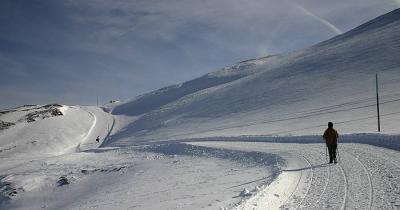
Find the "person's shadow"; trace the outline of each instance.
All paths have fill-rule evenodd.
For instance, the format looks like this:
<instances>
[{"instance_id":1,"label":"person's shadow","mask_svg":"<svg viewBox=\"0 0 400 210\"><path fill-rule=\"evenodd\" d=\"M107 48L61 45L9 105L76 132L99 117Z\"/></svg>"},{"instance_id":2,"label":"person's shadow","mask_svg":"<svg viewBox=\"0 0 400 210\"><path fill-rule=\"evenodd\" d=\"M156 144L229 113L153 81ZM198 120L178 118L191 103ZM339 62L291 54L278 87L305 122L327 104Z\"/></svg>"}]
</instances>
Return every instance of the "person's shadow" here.
<instances>
[{"instance_id":1,"label":"person's shadow","mask_svg":"<svg viewBox=\"0 0 400 210\"><path fill-rule=\"evenodd\" d=\"M296 169L290 169L282 170L282 172L292 172L305 170L319 168L326 167L330 165L328 163L324 163L324 164L317 165L309 167L300 168Z\"/></svg>"}]
</instances>

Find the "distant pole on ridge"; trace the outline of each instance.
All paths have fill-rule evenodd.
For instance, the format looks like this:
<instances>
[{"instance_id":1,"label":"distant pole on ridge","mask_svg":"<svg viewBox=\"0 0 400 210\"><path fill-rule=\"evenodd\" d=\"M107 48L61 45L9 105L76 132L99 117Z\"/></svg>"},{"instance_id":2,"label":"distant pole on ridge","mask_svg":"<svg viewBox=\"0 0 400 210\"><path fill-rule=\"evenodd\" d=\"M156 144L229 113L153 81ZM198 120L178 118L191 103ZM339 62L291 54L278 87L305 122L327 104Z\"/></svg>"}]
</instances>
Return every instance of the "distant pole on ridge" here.
<instances>
[{"instance_id":1,"label":"distant pole on ridge","mask_svg":"<svg viewBox=\"0 0 400 210\"><path fill-rule=\"evenodd\" d=\"M377 106L377 110L378 126L378 132L380 132L381 131L380 126L380 113L379 104L379 100L378 85L378 74L376 74L376 94Z\"/></svg>"},{"instance_id":2,"label":"distant pole on ridge","mask_svg":"<svg viewBox=\"0 0 400 210\"><path fill-rule=\"evenodd\" d=\"M99 105L99 98L97 94L97 108Z\"/></svg>"}]
</instances>

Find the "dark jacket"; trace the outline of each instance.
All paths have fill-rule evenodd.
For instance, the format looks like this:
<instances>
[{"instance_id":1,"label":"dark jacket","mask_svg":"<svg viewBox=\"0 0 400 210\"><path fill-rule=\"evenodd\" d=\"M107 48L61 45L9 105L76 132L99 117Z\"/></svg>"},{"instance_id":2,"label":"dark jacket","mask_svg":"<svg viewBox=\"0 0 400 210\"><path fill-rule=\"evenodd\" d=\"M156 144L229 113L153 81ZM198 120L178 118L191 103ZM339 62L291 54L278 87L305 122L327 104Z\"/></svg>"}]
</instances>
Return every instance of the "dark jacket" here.
<instances>
[{"instance_id":1,"label":"dark jacket","mask_svg":"<svg viewBox=\"0 0 400 210\"><path fill-rule=\"evenodd\" d=\"M327 145L330 145L337 144L337 140L339 136L336 130L332 128L327 128L329 129L326 129L323 135L323 137L325 140Z\"/></svg>"}]
</instances>

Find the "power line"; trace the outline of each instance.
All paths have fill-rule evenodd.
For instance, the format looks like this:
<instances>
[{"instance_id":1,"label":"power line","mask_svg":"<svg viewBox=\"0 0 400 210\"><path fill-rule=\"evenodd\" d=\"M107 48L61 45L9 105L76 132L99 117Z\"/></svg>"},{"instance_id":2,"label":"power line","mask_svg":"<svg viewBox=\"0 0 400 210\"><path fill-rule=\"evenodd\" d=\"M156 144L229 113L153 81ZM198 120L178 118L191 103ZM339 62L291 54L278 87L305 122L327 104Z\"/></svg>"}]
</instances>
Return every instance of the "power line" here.
<instances>
[{"instance_id":1,"label":"power line","mask_svg":"<svg viewBox=\"0 0 400 210\"><path fill-rule=\"evenodd\" d=\"M230 129L247 127L255 125L271 124L273 123L307 118L318 116L335 113L342 112L350 111L367 108L376 106L375 102L374 104L371 104L355 107L345 109L335 110L327 112L317 111L306 113L304 115L300 116L284 118L269 120L265 120L247 123L234 126L223 126L205 130L201 131L197 131L180 134L169 136L170 137L177 137L187 135L199 134L201 133L214 131L218 131ZM341 107L346 106L350 106L346 104L354 105L355 104L360 104L356 102L364 101L362 102L369 102L366 100L372 100L376 97L371 97L363 99L360 100L352 101L340 104L333 105L324 107L316 108L317 109L327 108L337 106ZM367 119L374 118L377 116L371 116L369 117L359 118L354 120L339 122L334 124L340 124ZM380 103L381 104L386 104L400 101L400 97L392 100L388 100ZM297 130L292 130L294 131L290 131L278 132L279 133L292 132ZM389 94L392 95L400 95L399 92L395 94ZM384 117L391 114L385 114ZM317 127L321 127L323 125L318 125ZM392 114L400 113L400 112L396 112ZM389 96L388 94L383 97ZM310 129L309 127L304 129ZM274 135L274 133L270 135ZM316 128L315 127L310 128Z\"/></svg>"},{"instance_id":2,"label":"power line","mask_svg":"<svg viewBox=\"0 0 400 210\"><path fill-rule=\"evenodd\" d=\"M268 135L276 135L284 133L288 133L292 132L299 131L307 130L320 127L326 127L326 125L325 124L321 125L317 125L309 127L297 129L284 131L272 133ZM371 115L371 116L360 118L349 120L345 121L335 122L336 126L338 124L344 124L359 121L369 119L373 119L377 117L375 115ZM381 115L382 117L385 116L400 114L400 112L391 112L393 113L389 113Z\"/></svg>"},{"instance_id":3,"label":"power line","mask_svg":"<svg viewBox=\"0 0 400 210\"><path fill-rule=\"evenodd\" d=\"M331 110L337 108L349 106L353 105L360 104L367 102L374 102L375 98L376 97L367 97L369 98L364 98L346 102L338 104L322 107L315 108L313 109L305 110L298 112L294 112L282 114L279 116L284 116L298 114L307 114L323 112ZM395 94L390 94L379 97L381 98L386 98L396 96L400 96L400 93L393 93Z\"/></svg>"}]
</instances>

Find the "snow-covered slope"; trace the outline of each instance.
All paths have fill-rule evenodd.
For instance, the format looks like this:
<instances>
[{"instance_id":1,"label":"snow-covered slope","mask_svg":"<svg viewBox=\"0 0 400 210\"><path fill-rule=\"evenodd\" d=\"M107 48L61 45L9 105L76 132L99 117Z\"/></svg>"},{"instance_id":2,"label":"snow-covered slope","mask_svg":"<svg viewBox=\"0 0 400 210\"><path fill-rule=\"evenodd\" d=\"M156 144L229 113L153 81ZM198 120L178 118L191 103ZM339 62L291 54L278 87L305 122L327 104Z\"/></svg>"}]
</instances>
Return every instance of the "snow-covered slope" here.
<instances>
[{"instance_id":1,"label":"snow-covered slope","mask_svg":"<svg viewBox=\"0 0 400 210\"><path fill-rule=\"evenodd\" d=\"M117 116L117 132L108 140L108 145L124 145L143 141L156 140L179 139L193 137L239 135L271 135L318 134L328 121L333 121L342 133L363 132L376 132L375 83L375 74L378 73L380 80L382 127L383 131L389 133L398 132L400 89L400 31L400 8L362 25L346 33L301 51L245 61L182 84L161 89L115 106L112 113Z\"/></svg>"},{"instance_id":2,"label":"snow-covered slope","mask_svg":"<svg viewBox=\"0 0 400 210\"><path fill-rule=\"evenodd\" d=\"M57 104L50 104L46 105L27 105L15 108L0 111L0 209L11 209L3 206L4 202L10 201L23 193L28 193L28 198L30 191L34 195L37 190L45 186L52 185L57 182L58 177L54 177L54 173L59 173L63 174L65 168L61 167L52 172L47 171L50 166L44 163L54 158L69 161L65 157L69 156L81 151L97 148L108 135L113 123L112 117L97 107L91 107L69 106ZM33 209L33 207L24 206L16 209ZM99 135L99 142L94 141Z\"/></svg>"},{"instance_id":3,"label":"snow-covered slope","mask_svg":"<svg viewBox=\"0 0 400 210\"><path fill-rule=\"evenodd\" d=\"M24 156L46 155L58 155L74 149L85 137L94 122L94 117L87 112L77 107L57 105L44 105L42 106L28 106L20 107L15 109L2 111L0 118L1 121L15 124L5 129L1 130L0 140L1 156L9 156L9 154Z\"/></svg>"},{"instance_id":4,"label":"snow-covered slope","mask_svg":"<svg viewBox=\"0 0 400 210\"><path fill-rule=\"evenodd\" d=\"M4 110L0 111L0 121L2 124L0 131L0 158L5 161L19 159L22 163L37 158L41 158L54 156L76 151L95 148L99 146L101 142L95 142L97 135L101 141L107 136L112 126L112 117L98 108L92 107L69 106L56 104L50 104L48 105L28 105L12 109ZM10 164L1 164L0 169L4 169L10 166Z\"/></svg>"}]
</instances>

